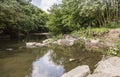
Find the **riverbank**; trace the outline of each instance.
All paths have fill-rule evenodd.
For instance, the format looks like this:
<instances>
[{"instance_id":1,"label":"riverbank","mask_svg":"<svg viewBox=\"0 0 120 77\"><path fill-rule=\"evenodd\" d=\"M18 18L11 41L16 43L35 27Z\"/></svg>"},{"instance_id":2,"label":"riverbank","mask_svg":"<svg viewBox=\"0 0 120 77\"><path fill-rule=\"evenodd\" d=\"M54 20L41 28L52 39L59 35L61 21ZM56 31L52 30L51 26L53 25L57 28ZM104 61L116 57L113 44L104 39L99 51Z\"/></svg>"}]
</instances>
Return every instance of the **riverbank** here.
<instances>
[{"instance_id":1,"label":"riverbank","mask_svg":"<svg viewBox=\"0 0 120 77\"><path fill-rule=\"evenodd\" d=\"M73 32L70 34L59 35L55 37L46 39L47 40L42 40L44 41L37 43L39 42L30 42L26 43L26 47L29 48L41 47L46 46L46 47L57 46L55 47L60 46L70 46L77 45L75 44L82 46L80 45L84 46L85 49L89 51L96 52L101 52L105 54L119 55L118 54L120 53L118 52L115 50L114 50L115 48L118 49L117 47L118 47L120 41L119 37L120 39L120 28L113 29L103 28L91 28L93 29L88 28L88 29L81 30Z\"/></svg>"},{"instance_id":2,"label":"riverbank","mask_svg":"<svg viewBox=\"0 0 120 77\"><path fill-rule=\"evenodd\" d=\"M100 32L97 33L96 31L91 32L93 31L91 31L86 35L88 36L84 36L84 39L87 39L83 41L85 42L84 45L86 50L87 48L87 50L96 52L101 51L101 52L106 54L109 55L115 55L113 56L107 56L106 58L106 55L104 55L101 61L100 61L95 65L93 66L97 68L94 69L94 71L90 71L89 67L90 66L86 65L79 66L72 70L67 73L64 74L60 77L118 77L120 76L119 72L120 74L119 67L119 62L120 58L115 56L120 56L120 29L118 28L116 29L104 29L104 32L102 29L100 34ZM77 33L76 32L71 35L75 36L78 35L77 37L79 36L80 37L78 34L79 34L79 32ZM98 31L101 29L97 30Z\"/></svg>"},{"instance_id":3,"label":"riverbank","mask_svg":"<svg viewBox=\"0 0 120 77\"><path fill-rule=\"evenodd\" d=\"M7 72L7 70L11 70L12 67L12 71L18 70L18 72L13 72L15 73L9 71L9 72L7 73L13 77L15 77L11 75L17 74L16 75L16 76L23 75L25 74L19 74L20 73L19 70L20 70L24 71L22 72L24 73L26 69L24 69L24 67L21 69L22 68L17 68L19 65L19 61L22 63L21 66L26 65L30 65L35 62L33 61L37 61L39 62L39 65L37 66L44 67L48 68L47 67L43 65L40 64L42 63L37 60L39 59L41 61L42 56L45 56L42 54L47 54L47 47L50 51L52 50L54 51L50 52L49 58L48 61L52 61L59 66L60 65L62 65L63 66L65 70L64 71L66 72L60 71L57 72L62 72L62 74L67 72L73 69L78 66L86 65L90 65L89 66L90 71L90 75L95 73L91 73L92 72L96 69L96 64L101 60L105 61L105 60L109 58L104 57L102 60L101 59L102 55L104 55L104 54L101 53L105 53L105 56L109 52L114 55L118 54L119 54L119 50L116 51L116 43L117 45L119 41L118 36L118 41L114 40L109 38L109 39L113 41L108 42L108 36L110 37L110 36L113 31L113 34L119 33L119 29L107 29L101 33L103 33L104 34L95 36L94 37L87 35L86 36L82 34L86 34L84 33L82 33L81 36L79 32L78 36L70 34L66 34L61 37L57 38L52 38L46 39L40 42L37 42L35 39L32 43L34 42L33 46L35 45L39 44L37 47L35 46L36 47L32 49L30 48L24 48L26 47L21 48L21 46L25 46L25 42L21 43L23 42L13 44L14 46L12 46L12 43L9 43L9 46L8 43L9 42L6 42L7 46L5 46L5 43L1 44L2 45L4 44L3 49L1 49L1 63L3 63L3 65L6 65L2 68L5 69ZM3 75L4 70L3 69L1 73L0 71L1 77L7 76L6 75L6 71ZM35 68L39 71L39 70L43 71L45 68L42 69L38 67L39 68ZM110 46L111 44L107 44L112 42L115 44L112 44L114 46ZM55 70L54 72L48 71L50 73L53 73L57 71ZM11 67L11 66L8 65L16 64ZM44 74L49 68L43 73L41 74ZM44 44L43 46L39 46L39 45ZM100 73L100 77L103 77L105 76L101 76L101 74ZM71 42L73 42L73 45L71 45ZM106 45L108 45L108 46L106 49ZM80 73L82 72L78 71L78 73ZM37 72L39 76L39 74L41 73ZM8 48L12 48L13 49L8 49ZM32 42L28 42L28 44L30 43ZM20 45L18 44L23 43ZM31 66L28 67L31 68ZM98 72L97 76L99 74ZM48 77L52 75L50 74L50 75ZM62 75L58 76L60 77ZM106 74L105 77L107 77ZM70 41L73 40L75 41ZM103 49L101 48L104 47ZM47 65L49 66L48 63ZM92 76L94 77L93 74ZM87 32L85 33L87 34ZM110 51L109 49L110 47ZM115 49L115 51L113 50ZM117 52L115 53L113 52ZM116 55L118 56L120 55ZM17 61L16 59L17 57ZM114 61L113 63L115 63ZM73 75L76 75L77 73L76 74ZM115 40L115 37L114 38ZM109 43L106 43L107 42ZM15 46L15 49L14 47ZM14 52L16 53L13 53ZM31 71L30 72L31 74ZM96 73L95 74L96 76Z\"/></svg>"},{"instance_id":4,"label":"riverbank","mask_svg":"<svg viewBox=\"0 0 120 77\"><path fill-rule=\"evenodd\" d=\"M0 47L0 63L1 69L5 69L3 70L1 70L0 75L2 77L10 76L11 77L23 77L25 76L32 77L30 76L33 72L35 76L38 75L37 77L45 77L47 71L48 75L47 77L51 77L52 74L52 77L60 77L63 73L67 72L80 65L84 65L85 64L89 65L91 70L95 68L93 67L101 58L102 53L88 52L79 46L81 45L65 46L57 46L54 48L45 47L29 48L20 48L26 43L18 42L20 43L16 42L8 41L5 43L4 41L1 45L5 48ZM8 48L12 48L13 49L8 49ZM18 66L21 66L19 69ZM34 41L36 41L35 39ZM47 61L46 59L47 57ZM35 62L35 66L34 64ZM51 64L48 64L49 63ZM56 67L53 67L54 66ZM58 69L59 68L61 69ZM20 72L21 71L23 72Z\"/></svg>"}]
</instances>

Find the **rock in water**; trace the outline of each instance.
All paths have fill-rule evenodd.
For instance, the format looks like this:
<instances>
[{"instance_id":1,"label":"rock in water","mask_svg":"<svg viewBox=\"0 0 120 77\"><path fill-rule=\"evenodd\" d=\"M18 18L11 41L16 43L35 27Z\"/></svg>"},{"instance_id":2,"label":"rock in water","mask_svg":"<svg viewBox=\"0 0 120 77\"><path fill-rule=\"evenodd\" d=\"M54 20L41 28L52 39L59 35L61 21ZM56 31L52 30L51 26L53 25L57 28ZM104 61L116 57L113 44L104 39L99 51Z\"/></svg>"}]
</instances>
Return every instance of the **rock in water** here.
<instances>
[{"instance_id":1,"label":"rock in water","mask_svg":"<svg viewBox=\"0 0 120 77\"><path fill-rule=\"evenodd\" d=\"M90 74L90 70L88 65L82 65L84 66L79 66L72 70L67 73L64 74L60 77L85 77L89 75Z\"/></svg>"},{"instance_id":2,"label":"rock in water","mask_svg":"<svg viewBox=\"0 0 120 77\"><path fill-rule=\"evenodd\" d=\"M8 51L12 51L14 49L10 48L5 49Z\"/></svg>"},{"instance_id":3,"label":"rock in water","mask_svg":"<svg viewBox=\"0 0 120 77\"><path fill-rule=\"evenodd\" d=\"M26 42L26 47L29 48L35 48L36 46L36 42L28 42L27 44Z\"/></svg>"}]
</instances>

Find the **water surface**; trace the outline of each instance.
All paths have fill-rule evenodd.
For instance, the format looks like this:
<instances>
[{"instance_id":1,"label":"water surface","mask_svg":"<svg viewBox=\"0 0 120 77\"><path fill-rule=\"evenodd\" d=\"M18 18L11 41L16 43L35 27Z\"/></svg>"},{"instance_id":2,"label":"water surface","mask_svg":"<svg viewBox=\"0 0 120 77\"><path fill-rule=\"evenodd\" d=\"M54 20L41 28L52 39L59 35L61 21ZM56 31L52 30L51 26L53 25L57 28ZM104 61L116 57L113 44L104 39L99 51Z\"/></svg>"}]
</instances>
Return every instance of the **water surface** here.
<instances>
[{"instance_id":1,"label":"water surface","mask_svg":"<svg viewBox=\"0 0 120 77\"><path fill-rule=\"evenodd\" d=\"M60 77L63 73L67 72L76 67L80 65L84 65L85 64L89 65L91 69L93 69L95 64L101 59L101 53L89 52L86 51L79 46L80 45L69 47L60 47L50 48L44 47L40 48L28 49L24 47L25 45L25 43L24 42L12 41L8 41L4 42L2 41L0 45L0 77Z\"/></svg>"}]
</instances>

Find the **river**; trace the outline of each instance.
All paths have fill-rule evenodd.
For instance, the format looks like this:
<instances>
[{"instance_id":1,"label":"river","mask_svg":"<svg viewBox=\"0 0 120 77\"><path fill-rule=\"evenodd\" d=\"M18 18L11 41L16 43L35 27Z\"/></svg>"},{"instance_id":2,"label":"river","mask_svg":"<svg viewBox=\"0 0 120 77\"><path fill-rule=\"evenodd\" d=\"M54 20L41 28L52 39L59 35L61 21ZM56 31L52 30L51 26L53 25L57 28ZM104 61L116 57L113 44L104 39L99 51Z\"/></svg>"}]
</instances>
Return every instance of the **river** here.
<instances>
[{"instance_id":1,"label":"river","mask_svg":"<svg viewBox=\"0 0 120 77\"><path fill-rule=\"evenodd\" d=\"M63 46L56 47L46 48L48 47L36 48L31 49L25 48L25 42L18 41L14 41L8 40L9 41L4 40L6 41L0 41L0 77L61 77L62 74L69 71L77 66L82 65L89 65L91 69L95 68L93 67L101 58L102 53L89 52L84 50L84 47L82 50L79 45L70 47L61 47Z\"/></svg>"}]
</instances>

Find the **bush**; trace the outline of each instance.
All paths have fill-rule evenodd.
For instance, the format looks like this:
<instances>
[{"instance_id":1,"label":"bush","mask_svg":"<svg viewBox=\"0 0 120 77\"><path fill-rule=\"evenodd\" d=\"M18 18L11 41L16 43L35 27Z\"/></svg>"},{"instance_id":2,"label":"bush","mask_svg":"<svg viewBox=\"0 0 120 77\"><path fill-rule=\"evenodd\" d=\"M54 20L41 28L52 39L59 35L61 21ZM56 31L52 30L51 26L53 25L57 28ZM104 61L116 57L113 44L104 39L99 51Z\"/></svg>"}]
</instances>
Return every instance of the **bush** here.
<instances>
[{"instance_id":1,"label":"bush","mask_svg":"<svg viewBox=\"0 0 120 77\"><path fill-rule=\"evenodd\" d=\"M120 57L120 42L115 46L110 48L108 52L109 55L113 55L118 56Z\"/></svg>"}]
</instances>

